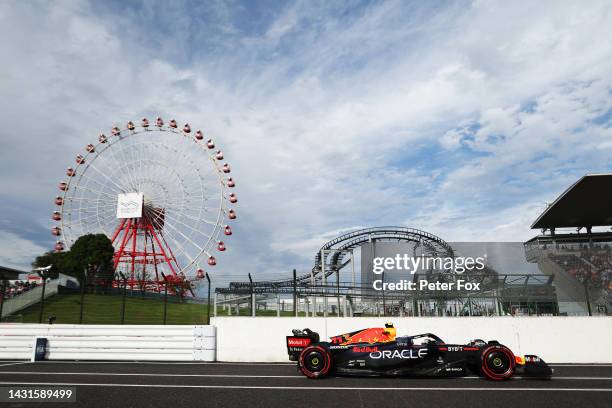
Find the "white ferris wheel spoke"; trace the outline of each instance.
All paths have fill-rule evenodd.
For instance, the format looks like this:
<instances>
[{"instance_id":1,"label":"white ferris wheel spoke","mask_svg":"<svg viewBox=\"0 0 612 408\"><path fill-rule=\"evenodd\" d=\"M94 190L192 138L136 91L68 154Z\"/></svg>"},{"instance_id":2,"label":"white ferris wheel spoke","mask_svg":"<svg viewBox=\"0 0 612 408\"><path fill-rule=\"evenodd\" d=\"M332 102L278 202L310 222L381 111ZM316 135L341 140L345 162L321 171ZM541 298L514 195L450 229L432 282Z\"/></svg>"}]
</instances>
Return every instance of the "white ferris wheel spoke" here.
<instances>
[{"instance_id":1,"label":"white ferris wheel spoke","mask_svg":"<svg viewBox=\"0 0 612 408\"><path fill-rule=\"evenodd\" d=\"M88 167L94 170L103 177L109 182L117 188L117 191L124 192L124 187L123 187L119 185L105 173L97 169L94 165L92 159L92 161L88 163L86 161L85 165L85 169L83 173L87 171Z\"/></svg>"},{"instance_id":2,"label":"white ferris wheel spoke","mask_svg":"<svg viewBox=\"0 0 612 408\"><path fill-rule=\"evenodd\" d=\"M125 161L120 161L116 156L116 152L117 148L113 148L115 144L120 143L122 139L117 138L116 140L110 141L103 151L100 152L99 157L103 157L107 159L112 159L115 163L117 167L108 165L105 167L110 168L119 169L125 165ZM128 186L125 186L132 190L135 188L135 181L128 176L130 176L128 173L127 178ZM101 153L108 152L108 154L104 155Z\"/></svg>"},{"instance_id":3,"label":"white ferris wheel spoke","mask_svg":"<svg viewBox=\"0 0 612 408\"><path fill-rule=\"evenodd\" d=\"M204 232L197 230L193 227L178 220L173 217L169 216L166 212L163 216L164 219L170 219L176 223L177 223L192 231L194 231L210 240L211 236L204 233ZM164 226L169 226L171 227L178 232L181 233L178 229L177 230L171 222L170 224L166 222L165 221ZM199 246L198 245L192 242L197 248ZM183 235L187 240L189 238Z\"/></svg>"},{"instance_id":4,"label":"white ferris wheel spoke","mask_svg":"<svg viewBox=\"0 0 612 408\"><path fill-rule=\"evenodd\" d=\"M127 141L131 141L130 135L122 135L109 145L109 150L112 154L113 159L117 162L117 168L120 169L124 168L126 165L128 166L133 162L126 157L126 153L135 150L128 142L128 146L117 152L124 157L120 160L116 158L116 150L121 149L121 143L125 143ZM129 184L132 191L137 191L138 183L135 176L134 176L129 172L125 172L124 174L127 179ZM113 149L113 146L118 144L119 147Z\"/></svg>"},{"instance_id":5,"label":"white ferris wheel spoke","mask_svg":"<svg viewBox=\"0 0 612 408\"><path fill-rule=\"evenodd\" d=\"M74 195L78 194L79 189L82 189L90 187L94 189L99 189L99 191L105 191L108 193L116 195L119 191L114 188L109 184L105 184L93 177L90 177L84 173L81 173L81 175L76 174L78 178L76 186L72 188L72 192ZM81 180L85 180L85 184L81 183Z\"/></svg>"},{"instance_id":6,"label":"white ferris wheel spoke","mask_svg":"<svg viewBox=\"0 0 612 408\"><path fill-rule=\"evenodd\" d=\"M171 216L170 216L166 213L164 216L165 219L170 219L177 223L182 225L190 230L191 230L207 238L207 239L211 239L211 235L206 234L202 231L196 229L189 225L184 223L177 219Z\"/></svg>"},{"instance_id":7,"label":"white ferris wheel spoke","mask_svg":"<svg viewBox=\"0 0 612 408\"><path fill-rule=\"evenodd\" d=\"M166 240L166 236L173 241L173 245L169 247L174 248L176 248L172 251L175 256L179 255L186 254L186 251L184 247L181 243L182 241L177 240L169 231L164 229L158 224L154 224L154 226L158 227L160 231L160 235L162 236L165 241ZM178 251L175 249L178 248Z\"/></svg>"},{"instance_id":8,"label":"white ferris wheel spoke","mask_svg":"<svg viewBox=\"0 0 612 408\"><path fill-rule=\"evenodd\" d=\"M80 190L85 190L89 189L89 190L97 193L98 192L102 192L102 190L96 190L92 188L89 187L89 182L88 182L84 185L80 185L80 183L75 186L69 187L69 192L76 192ZM112 196L116 197L117 195L117 190L111 188L111 192L104 192L104 194L108 196ZM80 178L82 179L89 180L93 180L92 178L83 174L82 174ZM95 182L95 183L103 187L107 187L111 187L106 184L102 184L96 181ZM78 193L73 193L76 194Z\"/></svg>"},{"instance_id":9,"label":"white ferris wheel spoke","mask_svg":"<svg viewBox=\"0 0 612 408\"><path fill-rule=\"evenodd\" d=\"M192 245L196 248L201 249L199 250L204 250L204 248L202 248L187 236L181 231L177 229L174 225L165 223L164 226L164 230L166 227L173 228L171 229L177 233L177 234L181 236Z\"/></svg>"},{"instance_id":10,"label":"white ferris wheel spoke","mask_svg":"<svg viewBox=\"0 0 612 408\"><path fill-rule=\"evenodd\" d=\"M206 224L214 226L219 225L217 224L219 223L210 221L204 218L199 218L191 217L186 215L182 215L180 216L194 221L202 222ZM180 222L181 221L173 217L171 218L175 220L178 222Z\"/></svg>"}]
</instances>

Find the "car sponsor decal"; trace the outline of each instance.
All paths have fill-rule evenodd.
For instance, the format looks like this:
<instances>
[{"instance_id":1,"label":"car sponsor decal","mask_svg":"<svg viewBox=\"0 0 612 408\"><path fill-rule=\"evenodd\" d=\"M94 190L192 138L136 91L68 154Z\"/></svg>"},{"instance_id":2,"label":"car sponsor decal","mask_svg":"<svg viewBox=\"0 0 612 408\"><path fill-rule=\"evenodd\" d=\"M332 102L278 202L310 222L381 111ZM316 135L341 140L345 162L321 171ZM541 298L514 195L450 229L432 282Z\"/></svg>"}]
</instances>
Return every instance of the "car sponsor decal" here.
<instances>
[{"instance_id":1,"label":"car sponsor decal","mask_svg":"<svg viewBox=\"0 0 612 408\"><path fill-rule=\"evenodd\" d=\"M395 350L386 350L375 352L369 354L370 358L375 359L418 359L423 358L427 356L427 348L422 348L417 350L413 349Z\"/></svg>"},{"instance_id":2,"label":"car sponsor decal","mask_svg":"<svg viewBox=\"0 0 612 408\"><path fill-rule=\"evenodd\" d=\"M440 352L441 351L458 352L465 351L476 351L480 349L478 347L458 346L449 346L447 347L439 347Z\"/></svg>"},{"instance_id":3,"label":"car sponsor decal","mask_svg":"<svg viewBox=\"0 0 612 408\"><path fill-rule=\"evenodd\" d=\"M366 361L364 360L349 360L348 364L346 365L350 368L361 367L366 367Z\"/></svg>"},{"instance_id":4,"label":"car sponsor decal","mask_svg":"<svg viewBox=\"0 0 612 408\"><path fill-rule=\"evenodd\" d=\"M308 346L311 342L311 338L295 337L287 337L287 346L292 347L304 347Z\"/></svg>"},{"instance_id":5,"label":"car sponsor decal","mask_svg":"<svg viewBox=\"0 0 612 408\"><path fill-rule=\"evenodd\" d=\"M369 353L378 352L380 348L376 347L371 347L365 346L367 347L354 347L350 350L353 352L358 353Z\"/></svg>"}]
</instances>

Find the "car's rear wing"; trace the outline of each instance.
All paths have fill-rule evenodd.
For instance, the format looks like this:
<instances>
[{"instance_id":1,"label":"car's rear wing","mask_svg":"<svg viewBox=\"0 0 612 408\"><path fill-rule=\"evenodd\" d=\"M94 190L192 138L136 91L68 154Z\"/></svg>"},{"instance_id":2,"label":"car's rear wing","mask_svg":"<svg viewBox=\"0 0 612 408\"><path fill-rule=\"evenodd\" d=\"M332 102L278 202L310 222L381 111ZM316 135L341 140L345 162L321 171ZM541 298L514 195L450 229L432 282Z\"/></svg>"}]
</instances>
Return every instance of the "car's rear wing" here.
<instances>
[{"instance_id":1,"label":"car's rear wing","mask_svg":"<svg viewBox=\"0 0 612 408\"><path fill-rule=\"evenodd\" d=\"M288 354L291 361L297 361L301 352L308 346L311 344L317 343L320 341L319 334L310 330L307 328L303 330L296 329L292 330L293 335L286 337L286 342Z\"/></svg>"}]
</instances>

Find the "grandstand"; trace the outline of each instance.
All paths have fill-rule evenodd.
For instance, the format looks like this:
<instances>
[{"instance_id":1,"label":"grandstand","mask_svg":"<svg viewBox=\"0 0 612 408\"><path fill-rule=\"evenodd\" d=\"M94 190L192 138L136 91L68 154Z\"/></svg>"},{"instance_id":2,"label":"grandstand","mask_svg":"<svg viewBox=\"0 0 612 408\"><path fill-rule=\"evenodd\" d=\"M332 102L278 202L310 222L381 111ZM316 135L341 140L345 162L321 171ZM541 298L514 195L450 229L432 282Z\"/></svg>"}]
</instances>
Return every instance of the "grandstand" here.
<instances>
[{"instance_id":1,"label":"grandstand","mask_svg":"<svg viewBox=\"0 0 612 408\"><path fill-rule=\"evenodd\" d=\"M5 267L0 267L0 320L21 310L40 302L43 293L45 299L56 294L60 283L65 285L66 277L62 273L59 279L48 279L46 283L46 291L43 291L42 279L39 276L23 271ZM23 279L24 275L27 278Z\"/></svg>"},{"instance_id":2,"label":"grandstand","mask_svg":"<svg viewBox=\"0 0 612 408\"><path fill-rule=\"evenodd\" d=\"M612 288L610 277L612 273L612 212L612 174L598 174L584 176L566 190L533 222L531 229L541 229L541 234L524 243L526 261L537 263L540 270L547 275L554 276L560 303L560 312L567 314L611 314L612 308L610 292Z\"/></svg>"}]
</instances>

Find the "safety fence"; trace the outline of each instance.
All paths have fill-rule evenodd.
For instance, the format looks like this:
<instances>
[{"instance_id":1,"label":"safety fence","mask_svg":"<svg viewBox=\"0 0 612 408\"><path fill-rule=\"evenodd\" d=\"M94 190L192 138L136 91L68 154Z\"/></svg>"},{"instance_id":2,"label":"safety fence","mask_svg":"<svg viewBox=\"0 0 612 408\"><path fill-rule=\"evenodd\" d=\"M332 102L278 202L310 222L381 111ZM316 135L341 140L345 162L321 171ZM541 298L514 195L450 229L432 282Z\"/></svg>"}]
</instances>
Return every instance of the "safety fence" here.
<instances>
[{"instance_id":1,"label":"safety fence","mask_svg":"<svg viewBox=\"0 0 612 408\"><path fill-rule=\"evenodd\" d=\"M48 283L44 303L38 291L28 305L16 309L10 307L10 301L5 301L2 322L15 323L93 324L124 325L207 325L209 317L208 298L184 297L171 294L144 292L137 290L130 290L124 291L120 289L104 291L98 290L92 290L82 291L78 288L70 289L60 286L58 293L57 285L53 291ZM46 296L50 291L54 295L50 297Z\"/></svg>"}]
</instances>

